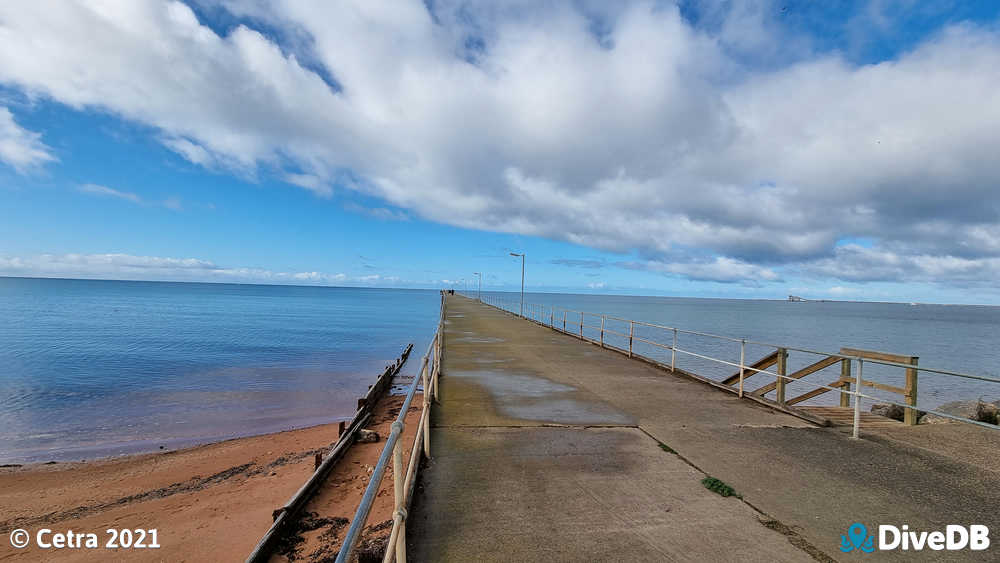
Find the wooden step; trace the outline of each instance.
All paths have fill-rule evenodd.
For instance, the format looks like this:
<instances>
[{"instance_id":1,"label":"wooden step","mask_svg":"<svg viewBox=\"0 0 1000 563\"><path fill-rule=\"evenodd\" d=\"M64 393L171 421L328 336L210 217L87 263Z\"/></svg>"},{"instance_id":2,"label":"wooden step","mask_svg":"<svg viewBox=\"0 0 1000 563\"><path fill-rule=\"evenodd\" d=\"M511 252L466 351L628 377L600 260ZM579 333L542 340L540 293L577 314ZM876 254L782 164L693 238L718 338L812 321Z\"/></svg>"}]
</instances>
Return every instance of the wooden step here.
<instances>
[{"instance_id":1,"label":"wooden step","mask_svg":"<svg viewBox=\"0 0 1000 563\"><path fill-rule=\"evenodd\" d=\"M848 407L826 406L804 406L797 408L815 416L827 419L834 426L853 426L854 416L853 408ZM868 412L862 412L860 415L860 424L862 428L891 428L904 426L902 422Z\"/></svg>"}]
</instances>

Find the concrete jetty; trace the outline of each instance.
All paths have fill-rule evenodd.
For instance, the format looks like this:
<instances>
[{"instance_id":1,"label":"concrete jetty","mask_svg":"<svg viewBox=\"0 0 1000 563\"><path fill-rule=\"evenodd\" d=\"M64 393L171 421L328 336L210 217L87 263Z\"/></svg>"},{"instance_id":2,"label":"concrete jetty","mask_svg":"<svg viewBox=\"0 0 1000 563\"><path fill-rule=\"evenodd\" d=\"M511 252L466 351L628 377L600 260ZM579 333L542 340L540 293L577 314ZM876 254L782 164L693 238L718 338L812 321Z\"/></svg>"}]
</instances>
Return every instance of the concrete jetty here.
<instances>
[{"instance_id":1,"label":"concrete jetty","mask_svg":"<svg viewBox=\"0 0 1000 563\"><path fill-rule=\"evenodd\" d=\"M439 404L432 413L431 452L408 522L407 547L413 561L803 561L858 560L860 555L840 552L841 536L853 522L865 523L872 534L878 524L908 525L910 530L941 531L948 524L983 524L1000 535L1000 475L994 454L1000 442L993 431L959 424L874 429L856 441L840 429L824 427L533 323L456 294L445 299L445 324ZM874 553L875 560L998 560L998 546L985 551L895 551ZM719 496L700 483L709 475L731 486L739 496Z\"/></svg>"}]
</instances>

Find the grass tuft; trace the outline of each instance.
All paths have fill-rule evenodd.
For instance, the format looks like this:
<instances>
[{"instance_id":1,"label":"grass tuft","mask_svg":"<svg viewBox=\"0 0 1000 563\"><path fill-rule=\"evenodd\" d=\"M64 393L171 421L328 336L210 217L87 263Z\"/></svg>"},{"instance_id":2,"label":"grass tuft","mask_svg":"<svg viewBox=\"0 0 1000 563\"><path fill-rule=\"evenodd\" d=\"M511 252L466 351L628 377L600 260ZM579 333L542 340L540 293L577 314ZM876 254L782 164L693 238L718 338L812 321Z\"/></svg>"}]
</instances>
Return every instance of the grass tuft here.
<instances>
[{"instance_id":1,"label":"grass tuft","mask_svg":"<svg viewBox=\"0 0 1000 563\"><path fill-rule=\"evenodd\" d=\"M701 484L711 491L715 492L724 497L734 496L738 498L742 498L733 488L724 482L714 477L706 476L701 482Z\"/></svg>"},{"instance_id":2,"label":"grass tuft","mask_svg":"<svg viewBox=\"0 0 1000 563\"><path fill-rule=\"evenodd\" d=\"M659 446L662 450L668 453L677 454L677 452L670 447L665 444L660 443Z\"/></svg>"}]
</instances>

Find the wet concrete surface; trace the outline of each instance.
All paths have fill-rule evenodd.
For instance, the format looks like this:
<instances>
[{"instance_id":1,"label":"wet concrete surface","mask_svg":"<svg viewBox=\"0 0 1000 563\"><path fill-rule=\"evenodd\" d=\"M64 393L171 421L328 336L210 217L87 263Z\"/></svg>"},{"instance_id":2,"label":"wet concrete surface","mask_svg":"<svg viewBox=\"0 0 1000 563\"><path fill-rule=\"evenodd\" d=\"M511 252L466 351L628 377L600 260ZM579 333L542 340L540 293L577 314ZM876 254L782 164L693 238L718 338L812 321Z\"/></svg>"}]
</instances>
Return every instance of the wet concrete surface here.
<instances>
[{"instance_id":1,"label":"wet concrete surface","mask_svg":"<svg viewBox=\"0 0 1000 563\"><path fill-rule=\"evenodd\" d=\"M593 395L574 386L558 383L540 376L495 369L487 370L453 370L448 373L451 378L485 393L478 405L478 409L490 407L496 410L499 415L521 421L511 425L531 425L548 423L567 425L590 425L635 426L635 419ZM462 425L461 421L470 418L463 416L452 420L452 425ZM477 418L476 409L472 409L472 419Z\"/></svg>"},{"instance_id":2,"label":"wet concrete surface","mask_svg":"<svg viewBox=\"0 0 1000 563\"><path fill-rule=\"evenodd\" d=\"M761 514L736 498L723 498L699 484L705 475L673 453L666 452L638 426L638 418L568 378L554 376L535 356L559 350L564 337L546 332L534 332L535 327L509 317L463 299L449 298L439 405L432 412L432 457L421 477L422 491L417 495L410 520L411 561L808 561L812 558L780 534L760 524ZM580 357L602 358L601 350L587 350ZM503 324L510 332L491 333L493 323ZM712 534L730 538L726 543L706 541ZM573 361L561 365L572 372Z\"/></svg>"},{"instance_id":3,"label":"wet concrete surface","mask_svg":"<svg viewBox=\"0 0 1000 563\"><path fill-rule=\"evenodd\" d=\"M993 432L932 427L905 428L895 438L890 431L871 432L861 440L852 440L841 430L817 427L805 421L512 316L458 296L448 298L441 405L433 411L432 456L414 512L413 547L418 560L686 560L721 561L821 559L854 560L861 556L839 552L840 535L857 520L873 529L879 524L908 525L911 530L943 530L946 524L983 524L1000 531L1000 474L994 459L999 443ZM996 547L986 552L880 552L863 556L874 561L1000 561ZM742 516L719 531L721 545L741 546L725 553L702 545L715 534L716 502ZM698 482L707 474L718 477L741 492L746 503L709 494ZM566 491L565 484L583 482L598 478L602 510L587 504L590 493ZM777 521L773 527L793 534L792 540L758 524L760 518ZM663 506L684 517L660 526ZM679 512L675 500L689 494L682 503L706 512ZM658 441L677 451L680 457L661 452ZM678 478L686 466L692 476Z\"/></svg>"},{"instance_id":4,"label":"wet concrete surface","mask_svg":"<svg viewBox=\"0 0 1000 563\"><path fill-rule=\"evenodd\" d=\"M654 441L636 428L524 427L498 428L438 428L432 434L436 453L425 471L423 498L418 499L410 520L410 561L692 561L810 561L809 557L776 533L759 524L754 510L734 497L722 498L699 485L702 474L675 456L659 449ZM725 543L711 540L725 536Z\"/></svg>"},{"instance_id":5,"label":"wet concrete surface","mask_svg":"<svg viewBox=\"0 0 1000 563\"><path fill-rule=\"evenodd\" d=\"M439 517L441 495L467 485L486 492L498 476L477 469L476 455L488 455L483 466L509 467L505 458L518 444L509 444L507 451L476 447L497 426L517 426L526 431L548 425L635 425L650 438L670 446L697 472L717 477L733 486L751 506L799 536L796 541L835 560L854 560L860 556L839 552L840 536L851 523L908 525L911 530L942 530L946 524L983 524L1000 531L1000 474L995 463L998 441L991 431L929 426L868 433L862 440L850 440L841 429L819 428L797 418L617 354L457 296L448 300L448 310L463 311L446 329L444 375L441 380L442 405L435 411L432 440L465 445L470 453L464 462L459 451L437 451L426 475L427 487L421 515ZM1000 559L992 549L986 552L881 552L864 556L876 561L979 561ZM451 541L476 546L475 533L446 517L449 527L426 531L445 535L432 540L439 551L418 551L434 560ZM596 546L580 542L572 533L551 529L547 546L586 545L577 552L519 552L530 561L571 553L581 561ZM500 382L508 376L546 380L535 391L551 390L553 396L511 396L513 382ZM556 459L543 460L532 480L575 478L556 470ZM644 552L620 559L599 551L589 560L685 560L675 552L665 559ZM732 552L730 557L711 552L704 561L747 561L747 553ZM658 482L651 494L692 485L688 482ZM481 343L457 340L471 333L504 341ZM533 487L505 473L505 488ZM463 441L449 442L449 433L473 432ZM519 510L515 504L495 512L499 519ZM490 492L473 503L491 502ZM687 544L675 537L670 549ZM504 435L504 441L525 439ZM567 414L577 408L583 415Z\"/></svg>"}]
</instances>

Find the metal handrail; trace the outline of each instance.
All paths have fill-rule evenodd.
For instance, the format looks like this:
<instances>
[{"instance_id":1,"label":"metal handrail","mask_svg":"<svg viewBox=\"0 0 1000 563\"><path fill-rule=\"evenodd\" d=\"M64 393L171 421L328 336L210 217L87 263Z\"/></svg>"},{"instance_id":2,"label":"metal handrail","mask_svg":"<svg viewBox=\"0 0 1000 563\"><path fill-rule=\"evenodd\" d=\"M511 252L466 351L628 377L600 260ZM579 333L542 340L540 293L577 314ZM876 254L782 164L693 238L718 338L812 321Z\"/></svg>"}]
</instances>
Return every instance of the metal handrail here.
<instances>
[{"instance_id":1,"label":"metal handrail","mask_svg":"<svg viewBox=\"0 0 1000 563\"><path fill-rule=\"evenodd\" d=\"M382 451L372 473L358 508L345 536L336 559L336 563L345 563L351 560L351 556L366 522L386 471L389 459L393 458L394 496L393 526L387 546L384 561L392 561L394 556L401 563L405 563L405 522L413 485L419 465L419 453L422 442L424 455L429 456L429 416L432 400L437 394L437 381L440 370L441 349L443 330L443 294L437 329L421 362L421 368L408 389L396 420L392 423ZM406 425L405 420L418 386L423 383L423 407L417 427L409 461L403 477L401 437Z\"/></svg>"},{"instance_id":2,"label":"metal handrail","mask_svg":"<svg viewBox=\"0 0 1000 563\"><path fill-rule=\"evenodd\" d=\"M882 365L982 381L1000 383L1000 379L928 367L848 354L823 352L809 349L777 345L753 340L742 339L645 322L574 310L553 306L552 311L558 310L580 314L581 322L565 324L581 328L579 333L560 330L591 342L597 341L582 335L583 327L602 331L601 345L619 350L635 356L653 360L632 350L632 341L638 341L671 351L671 370L675 365L674 353L680 353L721 364L739 368L739 396L744 397L743 384L746 377L761 373L773 376L776 380L793 381L855 397L854 404L854 437L859 437L860 399L865 398L895 405L908 409L917 410L917 405L902 404L885 398L866 395L860 391L865 382L861 376L864 362ZM791 377L764 369L758 369L746 364L745 349L747 344L773 348L777 350L794 351L840 359L858 363L857 375L851 383L855 384L854 390L846 390ZM676 346L677 333L713 338L740 344L740 362L736 363L682 349ZM630 323L634 326L642 326L670 331L674 334L674 345L647 340L633 334L626 335L604 327L584 324L585 315L590 315ZM607 344L602 337L606 331L628 338L630 345L628 351ZM995 430L1000 430L998 426L926 409L925 412ZM493 296L485 302L505 311L505 300Z\"/></svg>"}]
</instances>

